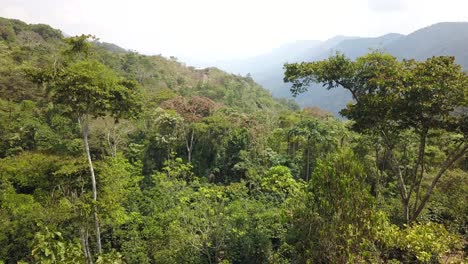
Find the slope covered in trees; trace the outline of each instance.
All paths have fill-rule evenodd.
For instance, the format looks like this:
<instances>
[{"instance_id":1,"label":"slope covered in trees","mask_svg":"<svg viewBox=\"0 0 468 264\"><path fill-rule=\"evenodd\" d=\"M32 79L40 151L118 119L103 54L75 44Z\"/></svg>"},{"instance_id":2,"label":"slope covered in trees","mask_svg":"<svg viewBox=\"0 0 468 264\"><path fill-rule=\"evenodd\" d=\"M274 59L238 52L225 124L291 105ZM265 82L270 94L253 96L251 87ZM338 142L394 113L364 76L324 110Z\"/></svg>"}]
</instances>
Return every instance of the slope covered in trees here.
<instances>
[{"instance_id":1,"label":"slope covered in trees","mask_svg":"<svg viewBox=\"0 0 468 264\"><path fill-rule=\"evenodd\" d=\"M0 19L0 263L400 263L463 262L466 255L468 184L466 116L468 77L449 57L439 57L423 62L400 62L391 56L378 53L352 60L340 55L315 63L287 65L286 80L295 84L292 92L303 92L308 82L321 82L332 88L344 87L356 95L356 103L342 112L351 120L344 122L317 108L299 109L293 102L275 99L249 77L228 74L215 68L199 69L188 67L172 58L142 55L97 42L91 36L63 37L60 32L45 25L29 25L17 20Z\"/></svg>"},{"instance_id":2,"label":"slope covered in trees","mask_svg":"<svg viewBox=\"0 0 468 264\"><path fill-rule=\"evenodd\" d=\"M376 37L350 37L338 36L322 42L314 41L304 41L284 46L289 49L278 49L266 54L252 58L270 62L265 64L255 64L249 59L239 61L218 63L220 68L231 72L245 74L250 72L255 81L271 91L275 97L290 97L288 85L283 83L283 64L305 61L317 61L325 59L336 52L340 52L353 59L366 54L374 50L379 50L387 52L400 59L411 59L424 60L433 56L454 56L457 62L466 70L468 69L468 22L446 22L428 26L406 35L391 33ZM338 90L326 91L322 89L315 89L314 93L300 94L295 100L302 106L317 106L332 112L338 116L339 110L345 106L347 102L351 100L352 96L344 90ZM309 44L309 49L305 48L301 43Z\"/></svg>"},{"instance_id":3,"label":"slope covered in trees","mask_svg":"<svg viewBox=\"0 0 468 264\"><path fill-rule=\"evenodd\" d=\"M173 57L167 59L161 56L147 56L124 50L112 44L96 42L92 51L98 60L123 76L138 81L143 88L145 94L149 96L148 100L156 102L174 97L178 95L189 96L204 96L222 104L243 111L254 111L258 109L277 109L295 107L293 103L273 99L270 94L250 78L226 73L215 68L197 69L186 66ZM58 59L58 52L64 45L60 31L53 29L46 25L28 25L20 21L0 18L0 34L2 41L2 56L5 62L1 64L5 67L13 65L18 66L26 63L34 66L41 67ZM11 94L12 98L25 99L33 92L29 84L25 83L21 86L16 85L15 92L18 94ZM10 79L2 78L6 82L1 86L2 92L8 92L9 81L27 82L20 75L16 80L14 75L22 72L18 69L13 73L5 73L10 75Z\"/></svg>"}]
</instances>

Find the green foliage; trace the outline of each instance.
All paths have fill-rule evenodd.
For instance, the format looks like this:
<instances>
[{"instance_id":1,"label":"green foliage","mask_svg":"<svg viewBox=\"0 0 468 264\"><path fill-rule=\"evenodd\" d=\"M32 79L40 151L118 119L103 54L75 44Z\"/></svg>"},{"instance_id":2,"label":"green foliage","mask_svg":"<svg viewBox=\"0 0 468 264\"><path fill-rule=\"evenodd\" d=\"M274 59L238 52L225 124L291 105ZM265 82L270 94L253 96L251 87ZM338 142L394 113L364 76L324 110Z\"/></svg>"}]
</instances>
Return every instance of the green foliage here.
<instances>
[{"instance_id":1,"label":"green foliage","mask_svg":"<svg viewBox=\"0 0 468 264\"><path fill-rule=\"evenodd\" d=\"M135 90L136 86L131 82L120 80L115 73L104 65L94 60L83 60L72 64L67 67L54 78L53 89L53 100L57 103L66 105L69 109L68 112L76 116L88 115L92 115L96 117L103 116L107 113L111 113L112 116L116 118L135 115L138 111L138 107L129 105L133 104L137 105Z\"/></svg>"},{"instance_id":2,"label":"green foliage","mask_svg":"<svg viewBox=\"0 0 468 264\"><path fill-rule=\"evenodd\" d=\"M463 244L462 240L458 236L451 234L441 225L433 223L421 224L414 225L401 229L394 225L385 222L380 224L377 239L381 242L383 247L384 258L389 260L394 258L403 262L426 263L439 262L441 257L446 255L451 252L456 252L462 248Z\"/></svg>"},{"instance_id":3,"label":"green foliage","mask_svg":"<svg viewBox=\"0 0 468 264\"><path fill-rule=\"evenodd\" d=\"M122 256L119 252L113 251L109 252L111 253L107 253L100 255L96 261L96 264L105 264L109 263L116 264L121 264L126 263L122 260Z\"/></svg>"},{"instance_id":4,"label":"green foliage","mask_svg":"<svg viewBox=\"0 0 468 264\"><path fill-rule=\"evenodd\" d=\"M184 163L182 159L180 158L176 158L174 157L174 153L172 153L170 159L166 160L165 165L162 170L166 173L168 177L177 179L182 180L191 181L195 178L194 177L192 170L192 166L189 164Z\"/></svg>"},{"instance_id":5,"label":"green foliage","mask_svg":"<svg viewBox=\"0 0 468 264\"><path fill-rule=\"evenodd\" d=\"M83 262L83 258L81 252L81 247L79 243L68 241L64 241L61 233L52 231L47 227L39 226L43 229L34 235L33 248L31 253L34 263L42 263L46 264L53 263L76 263Z\"/></svg>"},{"instance_id":6,"label":"green foliage","mask_svg":"<svg viewBox=\"0 0 468 264\"><path fill-rule=\"evenodd\" d=\"M286 65L285 81L294 83L291 91L295 94L305 92L312 81L322 83L329 89L341 86L351 92L357 103L349 105L347 109L342 111L343 115L355 121L354 126L359 131L386 128L392 126L396 129L412 128L418 131L425 129L440 128L458 132L465 117L463 113L459 115L451 115L457 107L465 107L468 103L465 98L467 77L453 57L434 57L422 62L411 60L400 62L393 56L374 52L353 61L340 54L331 57L327 60L319 62Z\"/></svg>"},{"instance_id":7,"label":"green foliage","mask_svg":"<svg viewBox=\"0 0 468 264\"><path fill-rule=\"evenodd\" d=\"M350 150L345 150L336 154L330 155L325 160L320 160L308 185L307 192L300 196L291 202L292 224L290 236L290 241L295 249L295 256L300 263L309 260L315 262L329 262L336 263L353 262L368 250L367 245L373 241L372 231L373 225L373 199L366 188L364 170L362 166Z\"/></svg>"},{"instance_id":8,"label":"green foliage","mask_svg":"<svg viewBox=\"0 0 468 264\"><path fill-rule=\"evenodd\" d=\"M125 159L119 155L116 157L107 157L96 165L97 180L100 185L100 198L98 202L101 214L102 223L109 226L118 226L128 222L130 217L124 205L132 195L132 192L139 192L138 182L143 179L142 178L132 165Z\"/></svg>"},{"instance_id":9,"label":"green foliage","mask_svg":"<svg viewBox=\"0 0 468 264\"><path fill-rule=\"evenodd\" d=\"M214 68L202 69L187 67L175 58L142 55L103 43L88 35L63 39L59 32L44 25L29 25L19 20L0 19L0 263L323 263L426 263L462 261L465 253L461 248L466 241L467 166L463 150L465 140L466 76L448 57L433 58L423 62L399 61L388 55L376 53L352 61L340 54L320 63L287 64L287 81L292 81L297 92L302 92L309 81L320 81L330 88L345 86L354 92L357 100L344 111L352 121L338 120L315 108L300 110L289 100L276 100L248 76L231 75ZM411 214L424 202L419 218L406 226L400 210L405 203ZM424 191L442 174L429 200L425 201ZM96 221L100 228L103 254L97 252ZM90 168L94 168L96 185L89 176ZM400 196L404 186L408 196ZM87 159L82 153L86 145Z\"/></svg>"},{"instance_id":10,"label":"green foliage","mask_svg":"<svg viewBox=\"0 0 468 264\"><path fill-rule=\"evenodd\" d=\"M301 187L302 183L303 182L299 182L294 179L288 167L282 166L276 166L271 168L270 168L264 177L262 177L260 186L262 190L273 195L277 195L279 198L284 199L291 195L296 194Z\"/></svg>"},{"instance_id":11,"label":"green foliage","mask_svg":"<svg viewBox=\"0 0 468 264\"><path fill-rule=\"evenodd\" d=\"M443 224L450 232L457 234L462 234L466 240L467 239L468 231L467 233L468 226L466 225L468 216L468 208L465 206L468 202L468 177L467 172L457 169L458 170L449 171L446 177L442 179L435 192L434 197L429 203L427 209L424 213L421 218L425 220Z\"/></svg>"},{"instance_id":12,"label":"green foliage","mask_svg":"<svg viewBox=\"0 0 468 264\"><path fill-rule=\"evenodd\" d=\"M466 95L468 76L456 62L454 57L433 57L421 62L410 60L399 61L391 55L374 52L352 61L341 54L337 54L324 61L295 64L286 64L285 82L293 82L291 92L296 95L305 91L311 82L323 83L328 89L342 87L351 93L355 102L350 104L340 113L354 121L352 127L355 131L381 137L381 145L388 154L389 171L398 179L398 187L401 199L403 220L408 224L418 218L427 204L436 186L449 167L468 153L468 140L466 126L467 117L466 107L468 103ZM444 162L438 167L427 191L421 191L428 169L425 164L427 155L426 147L435 131L445 133L451 139L446 142L447 147L443 147L446 157ZM416 140L409 140L408 135L415 136ZM409 141L417 142L413 148Z\"/></svg>"}]
</instances>

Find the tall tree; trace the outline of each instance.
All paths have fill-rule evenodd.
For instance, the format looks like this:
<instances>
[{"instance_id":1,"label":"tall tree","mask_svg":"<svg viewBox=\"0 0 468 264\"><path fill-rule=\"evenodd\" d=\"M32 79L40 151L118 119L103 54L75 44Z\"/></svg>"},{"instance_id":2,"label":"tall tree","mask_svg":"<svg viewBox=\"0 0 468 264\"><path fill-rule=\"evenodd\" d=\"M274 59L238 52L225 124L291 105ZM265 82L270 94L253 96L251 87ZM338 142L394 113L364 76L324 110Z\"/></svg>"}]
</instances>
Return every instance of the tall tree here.
<instances>
[{"instance_id":1,"label":"tall tree","mask_svg":"<svg viewBox=\"0 0 468 264\"><path fill-rule=\"evenodd\" d=\"M195 142L195 131L194 124L198 122L202 119L212 114L220 106L210 99L205 97L196 96L189 98L185 98L180 96L169 100L165 101L160 106L167 109L172 109L176 111L180 115L181 115L188 124L186 127L187 132L185 137L187 154L187 159L190 164L192 158L192 154Z\"/></svg>"},{"instance_id":2,"label":"tall tree","mask_svg":"<svg viewBox=\"0 0 468 264\"><path fill-rule=\"evenodd\" d=\"M96 178L88 141L89 137L89 128L91 120L98 117L109 116L113 117L117 122L119 118L127 118L136 116L139 112L140 106L137 100L138 96L136 83L119 77L110 69L98 61L92 58L91 50L91 45L88 41L90 36L84 35L77 37L73 37L66 40L68 47L64 52L64 59L61 65L54 63L52 71L43 71L39 74L35 75L37 81L47 81L51 94L52 101L56 104L64 106L65 112L78 122L81 128L84 146L89 166L91 178L93 205L93 213L95 228L97 249L97 253L101 255L102 251L100 233L100 228L97 205L97 189Z\"/></svg>"},{"instance_id":3,"label":"tall tree","mask_svg":"<svg viewBox=\"0 0 468 264\"><path fill-rule=\"evenodd\" d=\"M379 135L383 139L384 145L390 155L390 161L393 172L397 178L403 209L404 218L407 223L414 221L421 213L442 175L458 160L468 152L467 108L468 104L468 76L454 61L454 57L434 57L422 62L413 60L401 61L390 55L375 52L352 61L340 53L324 61L287 64L284 81L292 83L291 92L295 95L307 91L308 84L315 82L321 83L329 89L341 87L347 90L352 94L354 101L341 111L342 115L354 121L353 128L359 132ZM423 178L428 177L425 162L427 140L430 131L442 130L453 135L451 144L447 146L446 159L439 167L426 192L421 194ZM415 159L410 162L398 158L395 151L404 137L404 133L415 133L419 139L414 155ZM413 167L409 171L403 167Z\"/></svg>"}]
</instances>

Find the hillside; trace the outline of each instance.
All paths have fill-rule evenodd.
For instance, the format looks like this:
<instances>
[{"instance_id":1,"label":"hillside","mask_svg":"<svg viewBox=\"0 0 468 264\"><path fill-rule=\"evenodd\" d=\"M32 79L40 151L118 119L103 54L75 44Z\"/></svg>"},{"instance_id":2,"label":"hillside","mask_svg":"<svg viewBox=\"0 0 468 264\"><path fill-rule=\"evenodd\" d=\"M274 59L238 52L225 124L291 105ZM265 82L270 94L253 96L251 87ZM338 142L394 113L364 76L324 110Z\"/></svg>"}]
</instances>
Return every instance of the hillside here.
<instances>
[{"instance_id":1,"label":"hillside","mask_svg":"<svg viewBox=\"0 0 468 264\"><path fill-rule=\"evenodd\" d=\"M304 52L304 49L298 50L290 49L288 58L282 53L284 60L273 65L280 65L273 68L265 66L261 68L257 67L248 60L243 64L244 72L252 72L252 78L271 91L275 97L291 97L288 85L283 83L283 72L282 65L287 62L313 61L325 59L336 52L341 52L352 59L361 56L372 50L379 50L390 53L400 59L409 59L413 58L421 60L434 56L446 55L455 56L457 63L468 69L468 22L449 22L435 24L406 35L392 33L373 38L347 37L339 36L318 44L311 45L310 49ZM296 100L301 106L317 106L337 114L339 110L345 106L351 97L343 91L326 91L316 86L308 93L300 95ZM276 53L267 55L272 58L276 58Z\"/></svg>"},{"instance_id":2,"label":"hillside","mask_svg":"<svg viewBox=\"0 0 468 264\"><path fill-rule=\"evenodd\" d=\"M439 23L416 31L408 35L407 36L385 46L385 50L394 55L400 58L414 58L420 60L422 60L432 56L439 56L444 55L451 56L455 56L457 63L468 69L468 22L451 23L447 22L445 23Z\"/></svg>"},{"instance_id":3,"label":"hillside","mask_svg":"<svg viewBox=\"0 0 468 264\"><path fill-rule=\"evenodd\" d=\"M343 113L351 121L334 118L331 113L316 107L299 108L293 101L275 98L249 76L229 74L215 67L199 69L185 65L173 57L145 56L96 39L88 35L64 37L61 32L46 25L29 25L18 20L0 19L0 264L29 263L99 264L106 263L152 264L156 263L225 264L314 263L462 263L466 256L468 212L468 130L465 109L468 77L450 57L435 57L428 61L405 63L390 55L375 53L362 58L361 63L344 60L339 56L312 64L289 64L285 78L296 83L297 92L309 76L327 84L344 83L358 99ZM364 52L363 46L379 47L401 40L400 35L388 35L381 38L362 39L338 37L323 43L305 41L281 48L277 56L257 57L256 67L277 65L276 60L287 59L289 49L297 49L295 56L322 56L337 47L351 51ZM342 102L340 88L321 97L321 101Z\"/></svg>"},{"instance_id":4,"label":"hillside","mask_svg":"<svg viewBox=\"0 0 468 264\"><path fill-rule=\"evenodd\" d=\"M227 73L216 68L197 69L193 67L189 67L173 58L166 58L162 56L147 56L128 51L113 44L107 43L95 42L94 51L103 63L112 68L124 76L136 80L142 85L148 101L145 105L150 104L156 105L162 101L181 95L186 96L203 96L211 99L220 104L235 108L244 112L251 112L256 110L277 109L284 109L289 107L285 104L295 105L293 103L273 98L270 93L248 77ZM24 67L45 65L51 62L64 44L61 32L46 25L30 25L18 20L0 18L0 54L2 62L0 70L3 74L0 80L0 93L9 95L10 100L31 99L40 92L24 77ZM11 65L15 66L11 72Z\"/></svg>"}]
</instances>

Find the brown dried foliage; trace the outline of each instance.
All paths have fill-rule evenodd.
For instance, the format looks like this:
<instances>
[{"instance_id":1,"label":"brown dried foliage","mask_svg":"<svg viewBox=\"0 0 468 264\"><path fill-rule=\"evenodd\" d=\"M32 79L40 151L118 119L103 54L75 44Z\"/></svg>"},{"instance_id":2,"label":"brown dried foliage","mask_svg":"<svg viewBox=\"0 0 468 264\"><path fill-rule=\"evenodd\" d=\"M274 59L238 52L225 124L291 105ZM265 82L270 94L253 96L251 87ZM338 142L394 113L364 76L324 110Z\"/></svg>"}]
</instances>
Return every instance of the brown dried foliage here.
<instances>
[{"instance_id":1,"label":"brown dried foliage","mask_svg":"<svg viewBox=\"0 0 468 264\"><path fill-rule=\"evenodd\" d=\"M160 106L161 108L174 110L180 115L187 121L192 122L196 122L210 115L215 111L220 108L220 105L208 98L199 96L187 97L178 96L172 99L162 102Z\"/></svg>"}]
</instances>

